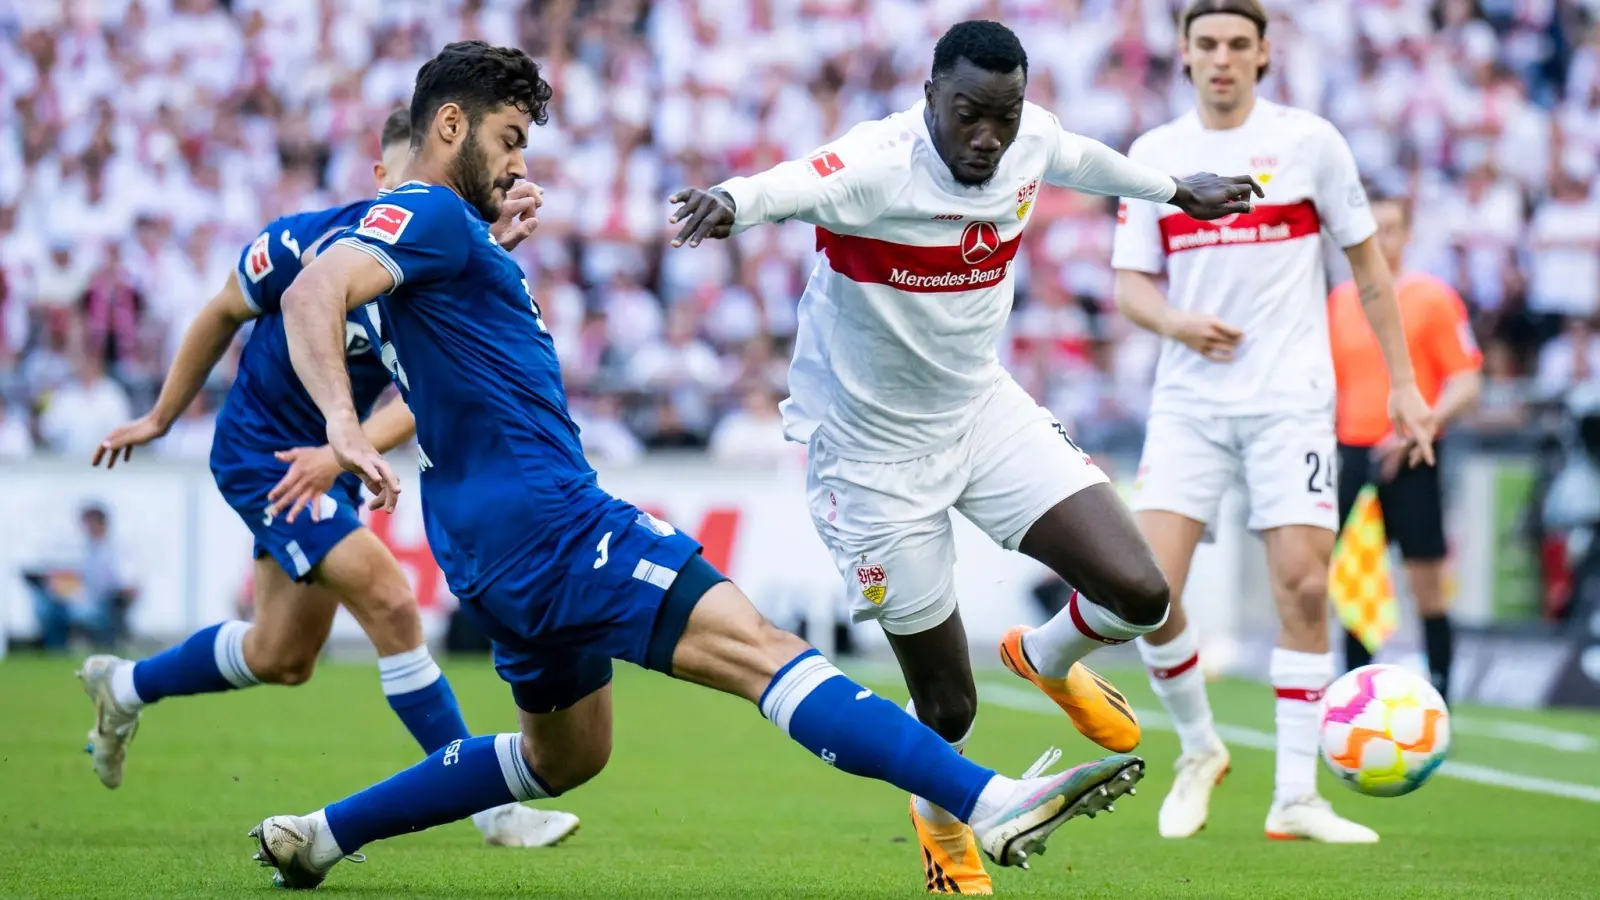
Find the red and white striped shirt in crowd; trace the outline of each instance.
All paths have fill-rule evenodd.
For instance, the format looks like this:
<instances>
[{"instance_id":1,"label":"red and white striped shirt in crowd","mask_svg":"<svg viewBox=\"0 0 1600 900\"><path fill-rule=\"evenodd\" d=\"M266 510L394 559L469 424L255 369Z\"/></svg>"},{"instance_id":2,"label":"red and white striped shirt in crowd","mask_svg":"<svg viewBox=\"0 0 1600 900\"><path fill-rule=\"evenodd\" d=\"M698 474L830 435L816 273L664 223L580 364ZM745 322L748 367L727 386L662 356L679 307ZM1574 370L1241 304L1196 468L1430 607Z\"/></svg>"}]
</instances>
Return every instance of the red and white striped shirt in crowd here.
<instances>
[{"instance_id":1,"label":"red and white striped shirt in crowd","mask_svg":"<svg viewBox=\"0 0 1600 900\"><path fill-rule=\"evenodd\" d=\"M755 176L731 179L720 186L736 201L735 234L760 223L798 219L817 226L818 259L800 303L797 340L790 372L790 399L782 404L785 433L792 441L807 442L817 433L840 458L888 462L918 458L954 442L971 424L983 398L1005 378L996 350L1013 303L1013 261L1042 183L1066 186L1088 193L1166 202L1176 190L1172 177L1130 161L1100 143L1063 130L1053 114L1025 103L1018 135L987 184L973 187L957 183L931 143L921 102L909 110L859 125L807 158L786 162Z\"/></svg>"}]
</instances>

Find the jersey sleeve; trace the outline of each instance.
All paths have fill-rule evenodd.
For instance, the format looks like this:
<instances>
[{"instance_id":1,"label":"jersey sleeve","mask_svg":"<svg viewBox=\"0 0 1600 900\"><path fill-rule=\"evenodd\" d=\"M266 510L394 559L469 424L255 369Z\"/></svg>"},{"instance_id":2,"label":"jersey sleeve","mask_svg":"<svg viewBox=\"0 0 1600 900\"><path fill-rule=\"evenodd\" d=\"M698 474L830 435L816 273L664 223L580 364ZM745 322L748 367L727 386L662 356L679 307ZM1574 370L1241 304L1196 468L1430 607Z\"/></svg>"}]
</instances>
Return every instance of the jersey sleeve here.
<instances>
[{"instance_id":1,"label":"jersey sleeve","mask_svg":"<svg viewBox=\"0 0 1600 900\"><path fill-rule=\"evenodd\" d=\"M289 218L285 217L274 221L243 249L235 270L236 279L247 304L258 314L276 313L280 308L282 295L301 269L300 247L294 235Z\"/></svg>"},{"instance_id":2,"label":"jersey sleeve","mask_svg":"<svg viewBox=\"0 0 1600 900\"><path fill-rule=\"evenodd\" d=\"M874 221L907 182L908 167L895 162L909 158L910 135L875 135L870 127L881 123L867 123L802 159L787 161L756 175L732 178L717 186L735 201L735 220L732 230L735 235L759 224L797 220L832 230L858 230Z\"/></svg>"},{"instance_id":3,"label":"jersey sleeve","mask_svg":"<svg viewBox=\"0 0 1600 900\"><path fill-rule=\"evenodd\" d=\"M1315 136L1318 143L1318 164L1315 178L1313 199L1323 225L1341 248L1350 248L1375 235L1377 228L1354 156L1345 139L1330 123L1319 121Z\"/></svg>"},{"instance_id":4,"label":"jersey sleeve","mask_svg":"<svg viewBox=\"0 0 1600 900\"><path fill-rule=\"evenodd\" d=\"M1435 286L1429 324L1429 346L1441 373L1448 377L1467 371L1478 370L1482 365L1482 355L1473 333L1469 316L1464 301L1454 289L1442 283Z\"/></svg>"},{"instance_id":5,"label":"jersey sleeve","mask_svg":"<svg viewBox=\"0 0 1600 900\"><path fill-rule=\"evenodd\" d=\"M450 280L465 268L474 231L465 220L467 214L459 198L450 189L433 186L418 186L382 194L335 243L364 251L383 265L395 282L392 289L404 285Z\"/></svg>"},{"instance_id":6,"label":"jersey sleeve","mask_svg":"<svg viewBox=\"0 0 1600 900\"><path fill-rule=\"evenodd\" d=\"M1070 132L1062 128L1053 114L1048 114L1048 128L1054 132L1045 177L1047 183L1091 194L1144 200L1164 203L1173 198L1177 184L1171 176L1122 155L1099 141Z\"/></svg>"},{"instance_id":7,"label":"jersey sleeve","mask_svg":"<svg viewBox=\"0 0 1600 900\"><path fill-rule=\"evenodd\" d=\"M1123 198L1118 207L1111 262L1114 269L1127 270L1158 275L1163 269L1166 256L1159 225L1162 203L1137 198ZM1148 158L1147 146L1141 137L1130 149L1129 158L1138 161Z\"/></svg>"}]
</instances>

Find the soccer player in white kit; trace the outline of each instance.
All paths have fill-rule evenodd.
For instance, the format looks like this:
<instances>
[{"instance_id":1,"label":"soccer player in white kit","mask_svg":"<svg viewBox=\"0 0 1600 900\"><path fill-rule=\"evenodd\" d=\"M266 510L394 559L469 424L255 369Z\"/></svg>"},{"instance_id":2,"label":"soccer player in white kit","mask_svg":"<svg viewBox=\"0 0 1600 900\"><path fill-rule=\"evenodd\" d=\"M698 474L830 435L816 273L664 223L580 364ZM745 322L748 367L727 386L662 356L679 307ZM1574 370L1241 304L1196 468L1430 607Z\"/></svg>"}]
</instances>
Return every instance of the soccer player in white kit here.
<instances>
[{"instance_id":1,"label":"soccer player in white kit","mask_svg":"<svg viewBox=\"0 0 1600 900\"><path fill-rule=\"evenodd\" d=\"M1223 491L1242 469L1250 507L1248 527L1263 538L1282 632L1270 663L1277 722L1276 790L1264 827L1269 838L1365 844L1379 839L1373 830L1337 816L1316 791L1319 699L1335 671L1327 633L1327 572L1338 526L1333 411L1335 386L1327 324L1321 233L1326 232L1346 251L1367 317L1381 344L1391 379L1390 414L1397 433L1411 442L1412 459L1432 461L1433 416L1416 387L1390 273L1374 238L1376 227L1352 154L1332 125L1314 114L1258 99L1254 87L1268 66L1267 19L1257 0L1195 0L1183 15L1182 60L1198 94L1198 109L1137 139L1129 157L1174 174L1205 167L1248 170L1265 189L1265 197L1250 214L1204 223L1162 203L1129 198L1119 212L1113 255L1118 306L1131 321L1163 337L1147 434L1131 506L1172 587L1172 614L1137 643L1155 690L1177 725L1182 747L1174 784L1159 813L1160 834L1174 838L1190 837L1205 824L1211 790L1229 768L1229 754L1215 733L1194 636L1179 602L1195 547L1214 525ZM1165 297L1154 279L1165 268L1169 283Z\"/></svg>"},{"instance_id":2,"label":"soccer player in white kit","mask_svg":"<svg viewBox=\"0 0 1600 900\"><path fill-rule=\"evenodd\" d=\"M762 223L797 219L816 225L820 255L800 305L800 327L783 414L788 437L808 444L808 497L815 526L853 594L855 620L879 620L902 666L915 715L959 748L970 734L976 707L968 645L954 595L951 509L959 510L999 544L1041 560L1079 590L1065 610L1039 629L1014 628L1000 645L1003 661L1061 705L1081 732L1110 750L1132 750L1140 731L1124 697L1077 661L1099 646L1125 643L1158 626L1168 613L1168 585L1128 513L1100 470L1000 366L996 349L1014 300L1012 264L1041 183L1177 205L1204 220L1250 210L1251 179L1201 175L1180 181L1062 129L1054 115L1024 101L1028 62L1016 35L995 21L958 24L938 41L924 101L907 111L860 125L810 156L703 191L682 191L673 222L685 222L674 247L727 236ZM921 842L929 891L990 893L970 828L923 800L912 798L912 816Z\"/></svg>"}]
</instances>

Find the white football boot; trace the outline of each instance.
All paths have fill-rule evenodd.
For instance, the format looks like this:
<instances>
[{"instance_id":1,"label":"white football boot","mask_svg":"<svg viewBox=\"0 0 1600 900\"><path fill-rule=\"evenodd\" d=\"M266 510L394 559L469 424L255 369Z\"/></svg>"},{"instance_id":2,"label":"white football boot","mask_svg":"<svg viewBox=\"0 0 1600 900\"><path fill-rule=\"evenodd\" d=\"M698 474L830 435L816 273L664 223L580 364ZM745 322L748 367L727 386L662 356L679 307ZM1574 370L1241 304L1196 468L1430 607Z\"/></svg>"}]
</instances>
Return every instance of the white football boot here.
<instances>
[{"instance_id":1,"label":"white football boot","mask_svg":"<svg viewBox=\"0 0 1600 900\"><path fill-rule=\"evenodd\" d=\"M136 732L140 716L138 711L128 712L116 703L111 682L113 673L120 665L132 665L130 661L115 656L102 654L88 657L76 674L82 682L84 691L94 703L96 716L94 725L88 733L88 750L92 755L95 772L107 788L118 788L122 782L126 751Z\"/></svg>"},{"instance_id":2,"label":"white football boot","mask_svg":"<svg viewBox=\"0 0 1600 900\"><path fill-rule=\"evenodd\" d=\"M257 840L258 849L253 858L264 867L275 868L274 883L278 887L299 890L310 890L320 885L334 865L345 858L357 863L366 862L362 854L342 854L330 834L324 833L328 825L320 815L304 816L285 815L268 818L251 830L247 835Z\"/></svg>"},{"instance_id":3,"label":"white football boot","mask_svg":"<svg viewBox=\"0 0 1600 900\"><path fill-rule=\"evenodd\" d=\"M1180 839L1191 837L1204 827L1208 818L1210 798L1213 790L1230 770L1230 756L1224 745L1218 744L1212 750L1195 754L1185 754L1178 759L1173 784L1162 804L1158 817L1158 832L1163 838Z\"/></svg>"},{"instance_id":4,"label":"white football boot","mask_svg":"<svg viewBox=\"0 0 1600 900\"><path fill-rule=\"evenodd\" d=\"M1269 811L1265 824L1266 836L1275 840L1308 840L1326 843L1351 844L1377 843L1380 837L1374 830L1337 815L1326 800L1314 793L1284 804L1275 804Z\"/></svg>"},{"instance_id":5,"label":"white football boot","mask_svg":"<svg viewBox=\"0 0 1600 900\"><path fill-rule=\"evenodd\" d=\"M1060 751L1052 748L1028 770L1004 808L986 820L970 823L980 846L991 859L1000 865L1027 868L1029 856L1044 853L1047 838L1065 822L1080 815L1094 816L1101 811L1113 811L1113 802L1122 795L1136 793L1135 786L1143 775L1144 761L1137 756L1119 754L1083 764L1058 775L1036 778L1061 756Z\"/></svg>"},{"instance_id":6,"label":"white football boot","mask_svg":"<svg viewBox=\"0 0 1600 900\"><path fill-rule=\"evenodd\" d=\"M516 803L510 803L472 815L472 821L483 835L486 843L492 846L521 847L531 848L555 846L577 831L580 826L578 817L567 812L542 810Z\"/></svg>"}]
</instances>

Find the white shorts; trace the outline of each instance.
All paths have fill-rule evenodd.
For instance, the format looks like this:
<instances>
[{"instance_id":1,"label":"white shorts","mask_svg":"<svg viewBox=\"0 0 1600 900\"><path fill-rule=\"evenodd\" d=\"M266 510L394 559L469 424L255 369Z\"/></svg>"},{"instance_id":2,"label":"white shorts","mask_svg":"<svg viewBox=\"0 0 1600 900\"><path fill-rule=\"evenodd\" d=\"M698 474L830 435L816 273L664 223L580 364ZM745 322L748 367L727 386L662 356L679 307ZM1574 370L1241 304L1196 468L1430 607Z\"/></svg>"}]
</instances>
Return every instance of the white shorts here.
<instances>
[{"instance_id":1,"label":"white shorts","mask_svg":"<svg viewBox=\"0 0 1600 900\"><path fill-rule=\"evenodd\" d=\"M956 443L919 459L892 463L855 461L836 457L819 437L812 437L808 459L807 495L814 525L845 580L855 622L876 618L891 634L914 634L940 625L955 608L954 579L955 549L950 511L955 508L1000 545L1015 551L1031 526L1053 506L1089 486L1108 482L1107 476L1070 440L1061 424L1008 377L982 401L976 422Z\"/></svg>"},{"instance_id":2,"label":"white shorts","mask_svg":"<svg viewBox=\"0 0 1600 900\"><path fill-rule=\"evenodd\" d=\"M1337 531L1336 438L1331 414L1302 413L1214 418L1202 418L1174 413L1157 413L1150 418L1130 506L1134 510L1169 511L1204 523L1213 534L1223 494L1242 472L1249 508L1248 529L1258 532L1289 525L1307 525Z\"/></svg>"}]
</instances>

